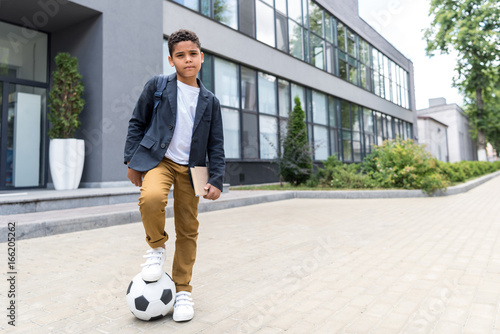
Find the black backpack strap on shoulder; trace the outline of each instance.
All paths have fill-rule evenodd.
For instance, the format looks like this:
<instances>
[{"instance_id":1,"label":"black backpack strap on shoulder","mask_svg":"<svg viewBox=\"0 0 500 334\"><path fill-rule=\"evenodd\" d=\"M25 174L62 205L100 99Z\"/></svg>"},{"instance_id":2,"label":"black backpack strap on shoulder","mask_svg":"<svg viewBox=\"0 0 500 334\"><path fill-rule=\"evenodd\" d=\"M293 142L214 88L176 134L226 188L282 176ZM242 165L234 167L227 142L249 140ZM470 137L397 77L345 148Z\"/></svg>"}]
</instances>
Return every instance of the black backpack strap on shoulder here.
<instances>
[{"instance_id":1,"label":"black backpack strap on shoulder","mask_svg":"<svg viewBox=\"0 0 500 334\"><path fill-rule=\"evenodd\" d=\"M163 92L165 90L167 83L168 76L163 75L159 75L157 81L156 90L154 94L154 106L152 115L151 120L146 130L147 131L155 118L157 111L157 109L161 101Z\"/></svg>"}]
</instances>

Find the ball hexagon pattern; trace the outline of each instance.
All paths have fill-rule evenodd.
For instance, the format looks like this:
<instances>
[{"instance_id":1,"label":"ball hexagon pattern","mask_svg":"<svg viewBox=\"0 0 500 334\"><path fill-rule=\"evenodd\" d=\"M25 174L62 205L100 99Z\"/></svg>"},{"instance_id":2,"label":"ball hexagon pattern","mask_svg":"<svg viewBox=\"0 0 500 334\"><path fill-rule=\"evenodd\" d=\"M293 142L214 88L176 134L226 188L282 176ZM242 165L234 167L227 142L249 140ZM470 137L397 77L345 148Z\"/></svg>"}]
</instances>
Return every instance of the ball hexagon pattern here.
<instances>
[{"instance_id":1,"label":"ball hexagon pattern","mask_svg":"<svg viewBox=\"0 0 500 334\"><path fill-rule=\"evenodd\" d=\"M139 319L148 321L149 320L155 320L164 317L170 310L174 304L176 291L174 282L168 274L163 273L161 278L155 282L146 282L142 279L141 272L133 278L128 287L126 295L127 304L131 312Z\"/></svg>"}]
</instances>

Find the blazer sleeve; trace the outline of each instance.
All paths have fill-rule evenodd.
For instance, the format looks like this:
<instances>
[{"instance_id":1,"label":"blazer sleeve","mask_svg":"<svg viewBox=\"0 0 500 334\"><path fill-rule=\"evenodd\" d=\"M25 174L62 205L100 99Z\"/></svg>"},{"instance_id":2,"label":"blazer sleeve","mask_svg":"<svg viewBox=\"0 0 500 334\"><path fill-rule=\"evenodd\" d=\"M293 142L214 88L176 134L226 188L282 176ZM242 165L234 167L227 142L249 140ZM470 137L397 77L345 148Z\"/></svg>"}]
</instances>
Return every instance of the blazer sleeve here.
<instances>
[{"instance_id":1,"label":"blazer sleeve","mask_svg":"<svg viewBox=\"0 0 500 334\"><path fill-rule=\"evenodd\" d=\"M223 126L220 104L217 98L213 97L214 99L209 138L208 136L207 151L209 166L209 183L222 191L223 187L223 181L225 170L225 156L224 149Z\"/></svg>"},{"instance_id":2,"label":"blazer sleeve","mask_svg":"<svg viewBox=\"0 0 500 334\"><path fill-rule=\"evenodd\" d=\"M151 120L153 108L154 108L154 96L157 78L158 77L154 77L146 83L134 109L131 119L129 121L128 131L124 151L124 163L127 164L132 158L138 147L140 142L144 136L147 127Z\"/></svg>"}]
</instances>

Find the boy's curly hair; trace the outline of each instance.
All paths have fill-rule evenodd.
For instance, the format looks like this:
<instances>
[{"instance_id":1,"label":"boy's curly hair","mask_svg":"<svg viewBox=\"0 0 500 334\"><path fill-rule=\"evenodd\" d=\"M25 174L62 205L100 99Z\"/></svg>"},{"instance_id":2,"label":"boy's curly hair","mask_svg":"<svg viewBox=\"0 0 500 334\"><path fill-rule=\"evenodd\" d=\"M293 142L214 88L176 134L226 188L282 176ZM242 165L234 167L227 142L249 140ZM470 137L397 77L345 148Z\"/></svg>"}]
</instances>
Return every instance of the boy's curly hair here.
<instances>
[{"instance_id":1,"label":"boy's curly hair","mask_svg":"<svg viewBox=\"0 0 500 334\"><path fill-rule=\"evenodd\" d=\"M168 41L168 46L170 55L171 57L175 46L176 45L181 42L186 41L191 41L196 44L199 49L201 50L201 44L198 37L194 32L185 29L181 29L174 32L169 36Z\"/></svg>"}]
</instances>

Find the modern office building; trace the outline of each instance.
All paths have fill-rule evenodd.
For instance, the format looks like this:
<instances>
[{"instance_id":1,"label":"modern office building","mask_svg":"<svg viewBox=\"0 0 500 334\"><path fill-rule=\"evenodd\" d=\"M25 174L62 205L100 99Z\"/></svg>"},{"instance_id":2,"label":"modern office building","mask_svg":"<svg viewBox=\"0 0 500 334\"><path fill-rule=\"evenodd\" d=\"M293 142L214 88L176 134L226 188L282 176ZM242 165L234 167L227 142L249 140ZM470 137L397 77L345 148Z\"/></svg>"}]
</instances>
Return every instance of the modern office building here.
<instances>
[{"instance_id":1,"label":"modern office building","mask_svg":"<svg viewBox=\"0 0 500 334\"><path fill-rule=\"evenodd\" d=\"M418 119L418 133L419 143L425 143L428 147L429 151L440 160L451 162L457 162L466 160L471 161L477 160L476 142L471 138L469 120L465 112L456 103L448 104L445 98L434 98L429 100L429 107L417 111ZM445 150L443 146L444 138L441 131L437 134L438 129L442 129L446 125L446 139L448 155L449 156L447 160L442 159ZM431 125L429 121L431 118L442 126ZM422 123L429 123L425 125Z\"/></svg>"},{"instance_id":2,"label":"modern office building","mask_svg":"<svg viewBox=\"0 0 500 334\"><path fill-rule=\"evenodd\" d=\"M345 162L360 162L373 145L395 137L412 138L416 125L416 119L412 63L359 17L357 0L148 0L100 0L1 0L0 5L0 145L0 189L16 189L26 187L46 187L50 182L48 170L47 99L54 56L62 50L78 57L85 87L86 104L81 116L82 126L76 136L86 141L85 164L81 187L102 187L128 184L123 159L123 149L129 117L145 82L154 74L173 72L166 60L168 54L166 39L170 33L181 28L193 30L199 35L206 59L200 75L206 87L219 97L222 107L227 163L226 182L234 185L278 181L275 162L280 153L280 146L294 99L297 95L305 112L308 134L314 160L319 163L334 153Z\"/></svg>"}]
</instances>

